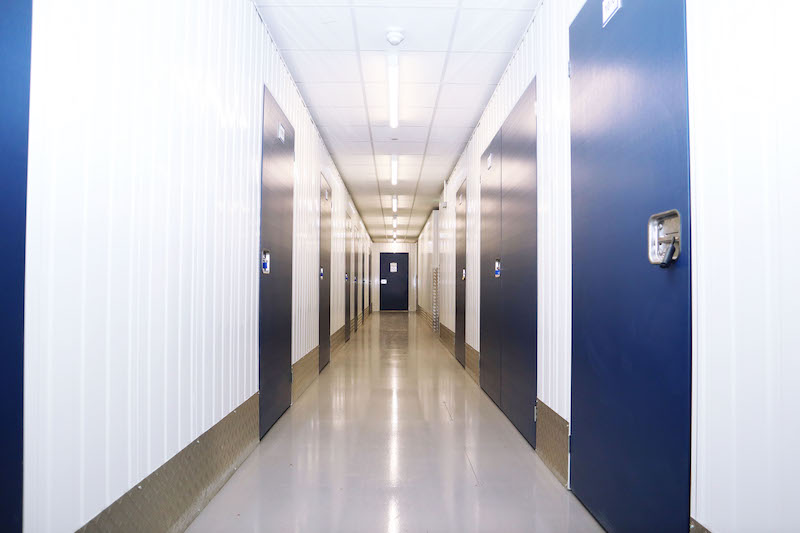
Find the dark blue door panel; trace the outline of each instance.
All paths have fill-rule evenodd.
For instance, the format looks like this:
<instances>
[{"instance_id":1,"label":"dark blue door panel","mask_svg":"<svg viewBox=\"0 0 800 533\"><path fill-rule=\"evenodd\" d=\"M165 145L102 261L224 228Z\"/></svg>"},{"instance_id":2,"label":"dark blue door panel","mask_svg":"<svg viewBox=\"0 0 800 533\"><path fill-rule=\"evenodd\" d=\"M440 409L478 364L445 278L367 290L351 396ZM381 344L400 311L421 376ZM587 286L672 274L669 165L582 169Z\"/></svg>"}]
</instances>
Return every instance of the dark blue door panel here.
<instances>
[{"instance_id":1,"label":"dark blue door panel","mask_svg":"<svg viewBox=\"0 0 800 533\"><path fill-rule=\"evenodd\" d=\"M259 405L260 433L262 437L288 408L291 401L292 258L293 238L293 201L294 129L271 94L265 87L264 93L261 190L261 212L260 233L261 251L269 251L271 263L268 274L260 273L259 316ZM279 124L285 133L282 140L278 135Z\"/></svg>"},{"instance_id":2,"label":"dark blue door panel","mask_svg":"<svg viewBox=\"0 0 800 533\"><path fill-rule=\"evenodd\" d=\"M629 0L603 29L601 0L589 0L570 28L573 272L571 481L574 493L609 531L688 531L689 513L691 343L690 316L690 236L685 8L684 0ZM677 208L682 218L682 255L671 268L663 269L649 263L647 252L647 221L651 215Z\"/></svg>"},{"instance_id":3,"label":"dark blue door panel","mask_svg":"<svg viewBox=\"0 0 800 533\"><path fill-rule=\"evenodd\" d=\"M536 398L537 309L537 159L536 80L534 79L502 126L502 162L501 166L502 214L501 220L502 248L501 252L502 268L502 355L501 382L502 410L527 440L535 446L534 406Z\"/></svg>"},{"instance_id":4,"label":"dark blue door panel","mask_svg":"<svg viewBox=\"0 0 800 533\"><path fill-rule=\"evenodd\" d=\"M0 6L0 124L0 223L2 227L0 242L3 258L0 264L0 336L3 342L2 363L0 370L0 421L4 434L0 448L0 515L6 531L22 531L23 423L23 339L26 211L32 16L32 0L5 0Z\"/></svg>"},{"instance_id":5,"label":"dark blue door panel","mask_svg":"<svg viewBox=\"0 0 800 533\"><path fill-rule=\"evenodd\" d=\"M481 252L480 275L480 386L497 405L501 406L501 397L502 359L501 278L494 275L495 260L500 258L501 250L501 226L502 204L501 177L502 153L502 131L499 131L481 158L480 182L481 186Z\"/></svg>"},{"instance_id":6,"label":"dark blue door panel","mask_svg":"<svg viewBox=\"0 0 800 533\"><path fill-rule=\"evenodd\" d=\"M466 293L466 244L467 240L466 229L467 203L467 184L464 180L456 194L456 249L455 258L456 264L455 277L455 356L461 365L465 366L465 319L466 303L465 299Z\"/></svg>"},{"instance_id":7,"label":"dark blue door panel","mask_svg":"<svg viewBox=\"0 0 800 533\"><path fill-rule=\"evenodd\" d=\"M408 253L380 253L380 276L381 280L380 289L380 309L383 311L408 311L409 287L408 271L409 263ZM392 264L396 264L396 269L392 273ZM386 280L385 285L382 280Z\"/></svg>"}]
</instances>

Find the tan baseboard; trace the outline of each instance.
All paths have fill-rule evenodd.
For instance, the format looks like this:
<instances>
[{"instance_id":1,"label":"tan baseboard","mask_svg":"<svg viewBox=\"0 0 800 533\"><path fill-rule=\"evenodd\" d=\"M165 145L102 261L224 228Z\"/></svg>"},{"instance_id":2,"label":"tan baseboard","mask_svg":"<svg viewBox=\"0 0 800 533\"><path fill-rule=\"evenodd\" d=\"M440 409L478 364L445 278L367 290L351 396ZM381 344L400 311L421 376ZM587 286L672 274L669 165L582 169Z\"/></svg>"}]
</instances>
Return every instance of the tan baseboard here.
<instances>
[{"instance_id":1,"label":"tan baseboard","mask_svg":"<svg viewBox=\"0 0 800 533\"><path fill-rule=\"evenodd\" d=\"M259 441L259 395L255 394L140 482L81 528L78 532L123 532L146 531L180 532L185 530L255 448Z\"/></svg>"},{"instance_id":2,"label":"tan baseboard","mask_svg":"<svg viewBox=\"0 0 800 533\"><path fill-rule=\"evenodd\" d=\"M319 374L319 346L317 346L292 365L292 405L313 382Z\"/></svg>"},{"instance_id":3,"label":"tan baseboard","mask_svg":"<svg viewBox=\"0 0 800 533\"><path fill-rule=\"evenodd\" d=\"M468 344L465 344L465 369L472 379L480 386L480 355L478 351L473 348Z\"/></svg>"},{"instance_id":4,"label":"tan baseboard","mask_svg":"<svg viewBox=\"0 0 800 533\"><path fill-rule=\"evenodd\" d=\"M569 423L541 400L537 398L536 447L536 451L544 463L554 474L565 487L568 482L569 454Z\"/></svg>"},{"instance_id":5,"label":"tan baseboard","mask_svg":"<svg viewBox=\"0 0 800 533\"><path fill-rule=\"evenodd\" d=\"M331 356L339 349L344 346L345 340L345 328L343 325L341 328L331 335L330 339L331 351Z\"/></svg>"},{"instance_id":6,"label":"tan baseboard","mask_svg":"<svg viewBox=\"0 0 800 533\"><path fill-rule=\"evenodd\" d=\"M442 324L440 324L440 341L448 350L455 357L455 336L454 332Z\"/></svg>"}]
</instances>

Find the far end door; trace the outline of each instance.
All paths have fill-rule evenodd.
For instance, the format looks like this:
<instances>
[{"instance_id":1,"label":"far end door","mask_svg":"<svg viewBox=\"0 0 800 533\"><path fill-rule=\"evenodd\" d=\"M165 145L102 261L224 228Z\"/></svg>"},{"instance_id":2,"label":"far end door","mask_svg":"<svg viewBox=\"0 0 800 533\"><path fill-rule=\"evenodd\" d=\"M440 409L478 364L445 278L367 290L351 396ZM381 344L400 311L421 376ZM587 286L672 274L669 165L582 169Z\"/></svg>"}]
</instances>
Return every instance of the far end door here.
<instances>
[{"instance_id":1,"label":"far end door","mask_svg":"<svg viewBox=\"0 0 800 533\"><path fill-rule=\"evenodd\" d=\"M380 307L381 311L408 311L409 285L408 273L409 263L408 253L380 253Z\"/></svg>"}]
</instances>

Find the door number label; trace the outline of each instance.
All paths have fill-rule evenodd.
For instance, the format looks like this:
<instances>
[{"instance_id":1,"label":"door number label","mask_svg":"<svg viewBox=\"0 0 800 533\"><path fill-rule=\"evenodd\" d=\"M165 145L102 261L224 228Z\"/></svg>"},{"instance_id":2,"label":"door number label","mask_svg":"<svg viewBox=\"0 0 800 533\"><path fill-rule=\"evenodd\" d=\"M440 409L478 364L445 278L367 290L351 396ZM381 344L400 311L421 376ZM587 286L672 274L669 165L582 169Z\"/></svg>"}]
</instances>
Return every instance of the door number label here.
<instances>
[{"instance_id":1,"label":"door number label","mask_svg":"<svg viewBox=\"0 0 800 533\"><path fill-rule=\"evenodd\" d=\"M622 7L622 0L603 0L602 6L602 10L603 22L602 26L605 27L611 19Z\"/></svg>"}]
</instances>

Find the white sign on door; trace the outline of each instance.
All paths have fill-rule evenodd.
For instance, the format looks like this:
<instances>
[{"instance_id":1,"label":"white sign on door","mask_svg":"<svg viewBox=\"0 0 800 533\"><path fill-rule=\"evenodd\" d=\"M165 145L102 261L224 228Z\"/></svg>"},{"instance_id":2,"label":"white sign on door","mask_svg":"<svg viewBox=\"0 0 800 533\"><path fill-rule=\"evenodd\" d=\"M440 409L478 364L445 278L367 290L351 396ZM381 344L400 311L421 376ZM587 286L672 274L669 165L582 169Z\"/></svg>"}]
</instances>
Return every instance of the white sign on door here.
<instances>
[{"instance_id":1,"label":"white sign on door","mask_svg":"<svg viewBox=\"0 0 800 533\"><path fill-rule=\"evenodd\" d=\"M397 272L397 263L393 262L391 263L390 264L390 272L395 273L393 272Z\"/></svg>"},{"instance_id":2,"label":"white sign on door","mask_svg":"<svg viewBox=\"0 0 800 533\"><path fill-rule=\"evenodd\" d=\"M603 23L602 25L604 28L614 15L621 9L622 5L622 0L603 0L602 9Z\"/></svg>"}]
</instances>

